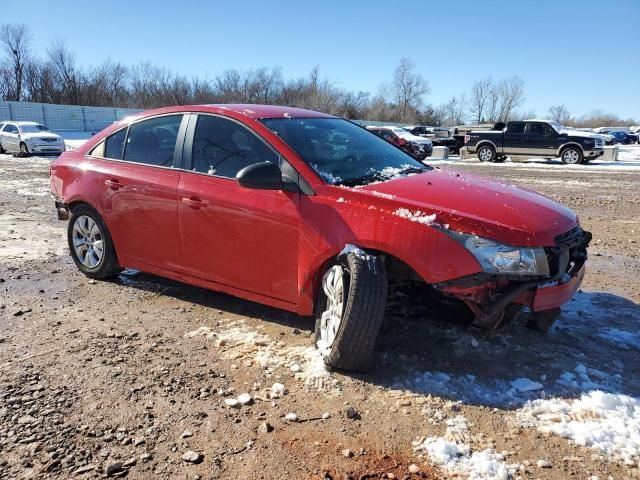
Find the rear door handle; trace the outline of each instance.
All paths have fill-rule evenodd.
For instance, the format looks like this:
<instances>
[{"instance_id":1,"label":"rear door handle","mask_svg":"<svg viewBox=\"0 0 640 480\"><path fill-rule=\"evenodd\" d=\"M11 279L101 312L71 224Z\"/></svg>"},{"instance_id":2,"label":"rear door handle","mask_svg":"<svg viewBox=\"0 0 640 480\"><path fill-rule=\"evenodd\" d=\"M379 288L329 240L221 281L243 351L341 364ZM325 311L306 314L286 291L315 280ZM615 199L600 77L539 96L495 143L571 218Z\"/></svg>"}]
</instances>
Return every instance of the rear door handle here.
<instances>
[{"instance_id":1,"label":"rear door handle","mask_svg":"<svg viewBox=\"0 0 640 480\"><path fill-rule=\"evenodd\" d=\"M104 184L113 190L117 190L121 188L123 186L118 180L114 179L108 179L104 181Z\"/></svg>"},{"instance_id":2,"label":"rear door handle","mask_svg":"<svg viewBox=\"0 0 640 480\"><path fill-rule=\"evenodd\" d=\"M181 201L188 204L191 208L196 209L204 208L207 204L198 197L194 196L191 197L183 197L182 196Z\"/></svg>"}]
</instances>

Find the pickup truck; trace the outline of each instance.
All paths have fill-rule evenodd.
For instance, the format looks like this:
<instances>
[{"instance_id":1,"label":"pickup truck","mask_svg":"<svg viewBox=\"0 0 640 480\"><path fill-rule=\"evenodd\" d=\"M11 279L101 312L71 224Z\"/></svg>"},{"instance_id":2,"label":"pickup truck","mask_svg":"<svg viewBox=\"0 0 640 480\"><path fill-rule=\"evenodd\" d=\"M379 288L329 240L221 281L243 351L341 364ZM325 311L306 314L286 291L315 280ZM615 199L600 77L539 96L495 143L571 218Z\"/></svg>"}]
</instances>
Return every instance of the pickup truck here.
<instances>
[{"instance_id":1,"label":"pickup truck","mask_svg":"<svg viewBox=\"0 0 640 480\"><path fill-rule=\"evenodd\" d=\"M503 130L479 131L469 131L464 138L464 145L470 153L476 153L481 162L501 162L510 156L552 158L560 158L564 164L575 164L586 163L604 154L604 141L596 135L586 132L571 129L554 122L543 120L510 121Z\"/></svg>"}]
</instances>

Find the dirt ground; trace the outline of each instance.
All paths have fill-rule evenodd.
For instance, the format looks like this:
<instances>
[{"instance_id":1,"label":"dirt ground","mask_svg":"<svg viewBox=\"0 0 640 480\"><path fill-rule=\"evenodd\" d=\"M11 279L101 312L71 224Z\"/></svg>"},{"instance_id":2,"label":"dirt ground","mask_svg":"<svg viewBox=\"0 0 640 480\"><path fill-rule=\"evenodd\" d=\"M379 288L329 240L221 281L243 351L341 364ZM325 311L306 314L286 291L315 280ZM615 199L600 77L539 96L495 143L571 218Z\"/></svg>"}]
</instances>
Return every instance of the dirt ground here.
<instances>
[{"instance_id":1,"label":"dirt ground","mask_svg":"<svg viewBox=\"0 0 640 480\"><path fill-rule=\"evenodd\" d=\"M640 169L606 171L602 168L565 169L557 165L507 165L455 164L459 170L497 177L506 182L536 189L576 210L584 227L595 235L582 292L568 305L556 327L548 335L535 334L516 321L495 336L475 335L454 322L425 318L386 318L372 374L353 376L321 371L312 354L312 320L242 300L128 270L111 282L93 282L78 273L66 251L66 223L57 221L48 189L48 159L0 157L0 478L88 478L126 476L133 479L281 479L465 478L442 468L414 450L412 442L446 435L448 420L463 416L470 426L459 439L476 451L488 449L511 467L513 478L534 479L640 478L639 469L593 449L518 423L517 410L541 391L514 391L510 382L521 377L542 381L545 395L576 399L586 387L563 385L553 380L583 364L600 373L599 387L640 398L640 350L632 345L618 345L601 334L612 329L637 335L640 316ZM243 392L251 395L249 404L233 408L226 403ZM292 412L299 421L285 419Z\"/></svg>"}]
</instances>

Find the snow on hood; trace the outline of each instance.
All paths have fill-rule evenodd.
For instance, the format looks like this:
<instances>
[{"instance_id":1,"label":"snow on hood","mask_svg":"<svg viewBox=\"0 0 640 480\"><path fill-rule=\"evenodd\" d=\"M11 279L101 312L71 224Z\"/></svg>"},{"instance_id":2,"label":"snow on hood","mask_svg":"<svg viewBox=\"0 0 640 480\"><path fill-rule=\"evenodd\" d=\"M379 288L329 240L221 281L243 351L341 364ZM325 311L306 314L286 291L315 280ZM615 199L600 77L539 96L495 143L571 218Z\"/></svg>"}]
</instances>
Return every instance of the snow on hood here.
<instances>
[{"instance_id":1,"label":"snow on hood","mask_svg":"<svg viewBox=\"0 0 640 480\"><path fill-rule=\"evenodd\" d=\"M393 130L399 137L404 139L405 140L418 143L430 144L432 143L430 139L423 137L411 134L410 132L404 131L397 131Z\"/></svg>"},{"instance_id":2,"label":"snow on hood","mask_svg":"<svg viewBox=\"0 0 640 480\"><path fill-rule=\"evenodd\" d=\"M435 170L424 173L361 187L359 191L373 190L379 193L393 196L393 212L403 208L410 212L418 212L429 220L434 213L437 224L450 225L451 229L490 238L519 246L550 246L555 244L555 236L566 232L577 225L577 217L572 210L539 193L479 176L447 170ZM396 212L396 216L406 217Z\"/></svg>"},{"instance_id":3,"label":"snow on hood","mask_svg":"<svg viewBox=\"0 0 640 480\"><path fill-rule=\"evenodd\" d=\"M49 138L58 139L62 140L60 136L54 133L47 131L41 131L43 132L33 133L23 133L21 134L22 138L30 139L39 138Z\"/></svg>"},{"instance_id":4,"label":"snow on hood","mask_svg":"<svg viewBox=\"0 0 640 480\"><path fill-rule=\"evenodd\" d=\"M582 137L589 138L602 138L606 135L593 133L591 132L587 132L579 130L575 130L570 128L564 127L558 132L561 134L566 134L566 135Z\"/></svg>"}]
</instances>

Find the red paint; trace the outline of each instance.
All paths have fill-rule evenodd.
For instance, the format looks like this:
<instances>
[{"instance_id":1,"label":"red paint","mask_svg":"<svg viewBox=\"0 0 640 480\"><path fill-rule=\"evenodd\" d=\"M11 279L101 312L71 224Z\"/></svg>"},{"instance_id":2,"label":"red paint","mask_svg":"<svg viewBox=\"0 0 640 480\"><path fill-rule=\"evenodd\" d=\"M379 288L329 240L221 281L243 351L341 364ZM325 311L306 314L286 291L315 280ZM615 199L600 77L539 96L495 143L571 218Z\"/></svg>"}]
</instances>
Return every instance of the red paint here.
<instances>
[{"instance_id":1,"label":"red paint","mask_svg":"<svg viewBox=\"0 0 640 480\"><path fill-rule=\"evenodd\" d=\"M66 204L83 201L94 207L103 217L112 235L120 264L177 280L307 315L312 313L317 279L324 265L349 243L395 256L410 266L428 283L438 283L477 273L482 270L474 257L458 243L437 229L399 217L393 213L400 207L436 215L436 222L462 232L473 233L518 246L551 246L555 236L571 230L578 222L572 211L541 195L477 176L438 169L421 175L350 189L327 185L290 147L258 121L262 118L299 117L329 117L325 114L286 107L247 105L174 107L152 110L124 120L98 134L77 150L63 154L51 167L51 186L54 197ZM281 191L251 190L240 187L236 181L192 172L89 157L87 153L104 138L132 120L172 112L203 112L224 115L240 121L264 139L286 158L315 191L313 196ZM540 289L535 298L538 305L554 305L549 293L554 289ZM581 276L570 288L580 284ZM564 293L557 298L569 298Z\"/></svg>"}]
</instances>

